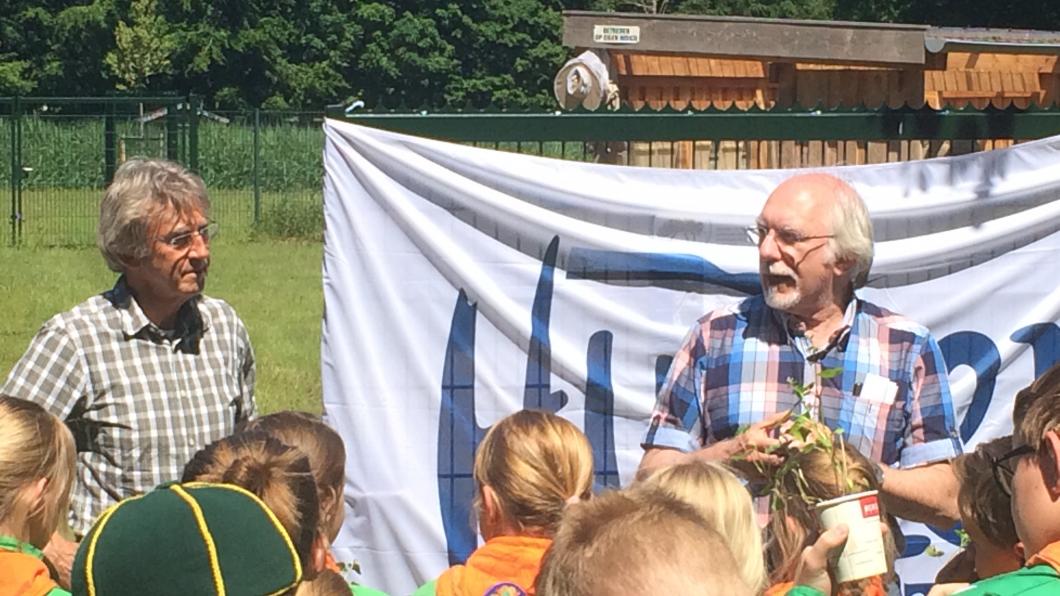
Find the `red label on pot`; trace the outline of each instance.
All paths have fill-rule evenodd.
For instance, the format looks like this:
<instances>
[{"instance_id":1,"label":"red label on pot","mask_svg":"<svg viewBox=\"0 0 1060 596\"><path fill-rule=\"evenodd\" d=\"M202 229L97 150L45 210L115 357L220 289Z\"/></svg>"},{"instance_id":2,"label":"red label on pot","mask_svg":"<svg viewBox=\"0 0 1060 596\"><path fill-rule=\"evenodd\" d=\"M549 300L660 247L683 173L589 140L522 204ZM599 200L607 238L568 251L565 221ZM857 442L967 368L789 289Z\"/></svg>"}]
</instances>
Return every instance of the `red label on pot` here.
<instances>
[{"instance_id":1,"label":"red label on pot","mask_svg":"<svg viewBox=\"0 0 1060 596\"><path fill-rule=\"evenodd\" d=\"M879 515L879 509L876 495L869 495L871 496L866 496L859 499L863 518L878 517Z\"/></svg>"}]
</instances>

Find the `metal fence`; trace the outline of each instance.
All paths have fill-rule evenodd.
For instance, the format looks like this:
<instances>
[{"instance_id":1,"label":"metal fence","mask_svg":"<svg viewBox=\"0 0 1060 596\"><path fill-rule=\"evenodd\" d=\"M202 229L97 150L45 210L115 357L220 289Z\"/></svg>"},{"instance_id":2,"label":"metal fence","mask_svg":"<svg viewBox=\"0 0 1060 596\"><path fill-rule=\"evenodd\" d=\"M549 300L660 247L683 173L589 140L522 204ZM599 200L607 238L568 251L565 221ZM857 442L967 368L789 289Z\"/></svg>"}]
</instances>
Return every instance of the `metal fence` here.
<instances>
[{"instance_id":1,"label":"metal fence","mask_svg":"<svg viewBox=\"0 0 1060 596\"><path fill-rule=\"evenodd\" d=\"M224 235L247 236L257 232L286 236L320 236L321 227L323 112L267 111L207 112L195 98L164 96L133 98L0 98L0 165L0 184L9 191L8 224L0 232L0 239L9 244L36 246L88 245L94 241L100 197L117 166L132 156L163 157L183 162L203 176L210 193L213 218L221 223Z\"/></svg>"},{"instance_id":2,"label":"metal fence","mask_svg":"<svg viewBox=\"0 0 1060 596\"><path fill-rule=\"evenodd\" d=\"M221 223L224 234L238 237L261 233L277 236L320 237L322 230L323 120L325 116L404 133L556 158L655 167L727 169L815 166L900 161L990 149L1060 133L1060 108L992 109L826 109L662 111L520 113L484 112L453 113L345 111L339 106L316 112L273 111L209 112L196 97L163 96L132 98L0 98L0 165L0 185L10 190L9 224L0 230L2 242L23 245L85 245L93 243L99 199L117 164L132 156L162 156L182 161L202 175L210 191L213 218Z\"/></svg>"}]
</instances>

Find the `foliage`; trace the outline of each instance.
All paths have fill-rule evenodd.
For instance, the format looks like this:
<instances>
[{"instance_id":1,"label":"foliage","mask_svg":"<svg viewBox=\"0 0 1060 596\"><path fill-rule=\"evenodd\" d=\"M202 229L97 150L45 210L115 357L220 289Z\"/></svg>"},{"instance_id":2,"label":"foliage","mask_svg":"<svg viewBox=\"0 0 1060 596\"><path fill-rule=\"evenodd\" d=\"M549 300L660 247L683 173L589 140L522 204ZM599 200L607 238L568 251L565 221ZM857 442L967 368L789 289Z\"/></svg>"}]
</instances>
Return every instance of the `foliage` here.
<instances>
[{"instance_id":1,"label":"foliage","mask_svg":"<svg viewBox=\"0 0 1060 596\"><path fill-rule=\"evenodd\" d=\"M501 109L552 108L551 79L572 50L561 45L563 9L924 23L936 25L1060 29L1060 3L1050 0L823 0L560 0L267 0L259 2L187 0L7 0L0 11L0 94L70 95L107 95L127 88L153 92L165 90L203 95L212 109L319 107L355 97L373 105L446 108L493 104Z\"/></svg>"},{"instance_id":2,"label":"foliage","mask_svg":"<svg viewBox=\"0 0 1060 596\"><path fill-rule=\"evenodd\" d=\"M847 492L853 492L855 488L847 472L847 459L844 452L842 429L831 430L820 420L813 416L814 409L809 406L808 397L814 388L814 383L804 385L789 377L788 382L800 403L800 413L791 412L788 419L781 428L788 440L777 447L768 449L767 453L778 457L781 463L774 467L757 460L753 462L758 474L767 480L762 494L769 495L771 510L784 510L789 495L790 487L794 487L800 499L808 505L814 505L821 500L810 492L808 483L800 466L801 460L799 456L818 451L830 455L836 486L844 486ZM819 379L833 378L842 372L839 368L820 370Z\"/></svg>"},{"instance_id":3,"label":"foliage","mask_svg":"<svg viewBox=\"0 0 1060 596\"><path fill-rule=\"evenodd\" d=\"M115 48L105 55L104 61L109 70L118 80L116 87L120 90L128 90L139 91L145 88L150 77L169 72L171 68L171 55L176 46L170 29L164 18L157 14L156 0L133 0L131 25L123 20L118 21L115 31Z\"/></svg>"}]
</instances>

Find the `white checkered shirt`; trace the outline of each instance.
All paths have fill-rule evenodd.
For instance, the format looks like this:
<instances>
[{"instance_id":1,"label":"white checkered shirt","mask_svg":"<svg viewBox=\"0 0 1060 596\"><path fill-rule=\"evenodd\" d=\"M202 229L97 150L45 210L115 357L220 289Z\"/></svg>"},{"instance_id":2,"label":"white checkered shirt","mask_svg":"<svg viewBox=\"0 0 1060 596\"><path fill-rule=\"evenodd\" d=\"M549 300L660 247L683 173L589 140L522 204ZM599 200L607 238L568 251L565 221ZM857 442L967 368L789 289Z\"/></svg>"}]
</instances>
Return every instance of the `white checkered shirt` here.
<instances>
[{"instance_id":1,"label":"white checkered shirt","mask_svg":"<svg viewBox=\"0 0 1060 596\"><path fill-rule=\"evenodd\" d=\"M166 333L150 322L128 290L123 277L114 288L46 321L10 373L0 393L35 401L66 422L76 439L78 462L70 515L71 528L83 536L106 507L128 496L143 493L165 481L178 480L187 461L202 447L233 432L237 423L254 415L255 360L247 331L232 307L223 301L202 296L190 300L180 309L176 330Z\"/></svg>"}]
</instances>

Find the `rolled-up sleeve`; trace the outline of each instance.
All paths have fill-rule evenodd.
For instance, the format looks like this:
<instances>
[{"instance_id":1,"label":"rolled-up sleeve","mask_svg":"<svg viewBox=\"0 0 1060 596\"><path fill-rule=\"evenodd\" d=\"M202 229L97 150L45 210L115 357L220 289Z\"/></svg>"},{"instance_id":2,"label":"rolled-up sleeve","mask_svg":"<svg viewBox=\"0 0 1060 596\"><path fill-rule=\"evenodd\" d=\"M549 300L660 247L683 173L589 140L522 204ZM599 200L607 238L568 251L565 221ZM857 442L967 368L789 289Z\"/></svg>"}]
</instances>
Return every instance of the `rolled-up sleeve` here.
<instances>
[{"instance_id":1,"label":"rolled-up sleeve","mask_svg":"<svg viewBox=\"0 0 1060 596\"><path fill-rule=\"evenodd\" d=\"M900 455L900 466L906 468L951 459L963 452L957 428L952 396L947 375L948 371L938 344L931 335L926 335L912 355L909 404L909 424Z\"/></svg>"},{"instance_id":2,"label":"rolled-up sleeve","mask_svg":"<svg viewBox=\"0 0 1060 596\"><path fill-rule=\"evenodd\" d=\"M702 447L702 430L704 423L700 399L703 380L703 361L706 356L705 343L701 326L697 324L686 337L681 347L675 354L668 374L658 394L646 435L642 445L643 449L666 448L690 451Z\"/></svg>"}]
</instances>

